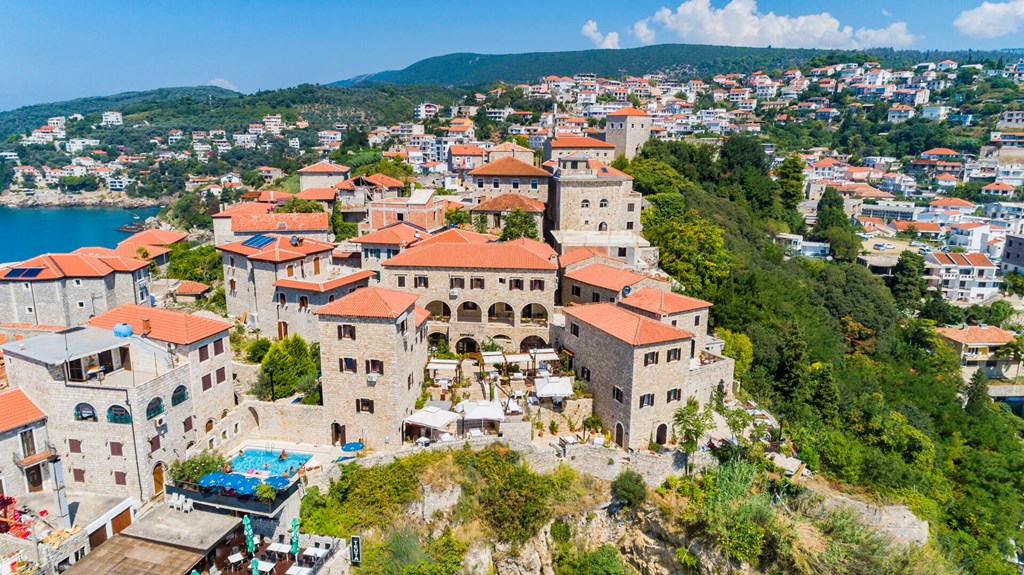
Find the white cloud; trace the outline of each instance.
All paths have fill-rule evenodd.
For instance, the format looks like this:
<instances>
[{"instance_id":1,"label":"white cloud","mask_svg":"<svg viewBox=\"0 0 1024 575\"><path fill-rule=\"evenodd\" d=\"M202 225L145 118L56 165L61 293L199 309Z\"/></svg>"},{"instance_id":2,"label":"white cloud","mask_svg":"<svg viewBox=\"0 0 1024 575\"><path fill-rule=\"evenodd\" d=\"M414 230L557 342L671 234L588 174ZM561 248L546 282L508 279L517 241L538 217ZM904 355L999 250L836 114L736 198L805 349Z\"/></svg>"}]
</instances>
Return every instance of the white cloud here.
<instances>
[{"instance_id":1,"label":"white cloud","mask_svg":"<svg viewBox=\"0 0 1024 575\"><path fill-rule=\"evenodd\" d=\"M828 12L793 16L758 12L756 0L732 0L720 9L711 6L710 0L685 0L675 10L665 7L658 10L654 16L641 22L651 22L674 34L685 42L741 46L763 46L807 48L829 48L908 47L918 38L910 33L905 22L895 22L884 28L875 29L863 28L855 29L851 26L842 24Z\"/></svg>"},{"instance_id":2,"label":"white cloud","mask_svg":"<svg viewBox=\"0 0 1024 575\"><path fill-rule=\"evenodd\" d=\"M219 87L238 92L239 90L235 85L228 80L224 78L216 78L209 80L208 85L216 86Z\"/></svg>"},{"instance_id":3,"label":"white cloud","mask_svg":"<svg viewBox=\"0 0 1024 575\"><path fill-rule=\"evenodd\" d=\"M891 15L890 11L886 9L882 9L881 12L883 16L887 17L891 17Z\"/></svg>"},{"instance_id":4,"label":"white cloud","mask_svg":"<svg viewBox=\"0 0 1024 575\"><path fill-rule=\"evenodd\" d=\"M654 42L656 33L655 30L650 27L650 18L637 21L634 25L633 30L634 34L639 41L645 44L651 44Z\"/></svg>"},{"instance_id":5,"label":"white cloud","mask_svg":"<svg viewBox=\"0 0 1024 575\"><path fill-rule=\"evenodd\" d=\"M619 35L616 31L603 34L599 31L597 22L593 20L588 20L581 29L581 34L591 40L597 48L608 49L615 49L619 48Z\"/></svg>"},{"instance_id":6,"label":"white cloud","mask_svg":"<svg viewBox=\"0 0 1024 575\"><path fill-rule=\"evenodd\" d=\"M1024 22L1024 0L1012 0L1004 2L984 2L975 8L961 12L953 22L958 31L966 36L977 38L997 38L1018 32Z\"/></svg>"}]
</instances>

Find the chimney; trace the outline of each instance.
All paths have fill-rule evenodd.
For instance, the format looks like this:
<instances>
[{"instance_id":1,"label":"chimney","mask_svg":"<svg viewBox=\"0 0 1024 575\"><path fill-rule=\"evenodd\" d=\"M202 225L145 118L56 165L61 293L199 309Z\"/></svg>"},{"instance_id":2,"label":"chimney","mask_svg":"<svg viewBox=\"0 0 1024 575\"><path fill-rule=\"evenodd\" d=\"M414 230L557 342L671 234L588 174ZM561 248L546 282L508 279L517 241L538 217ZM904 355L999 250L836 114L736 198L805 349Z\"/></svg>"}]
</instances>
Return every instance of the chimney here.
<instances>
[{"instance_id":1,"label":"chimney","mask_svg":"<svg viewBox=\"0 0 1024 575\"><path fill-rule=\"evenodd\" d=\"M142 335L147 337L151 330L151 323L149 318L144 318L142 321Z\"/></svg>"}]
</instances>

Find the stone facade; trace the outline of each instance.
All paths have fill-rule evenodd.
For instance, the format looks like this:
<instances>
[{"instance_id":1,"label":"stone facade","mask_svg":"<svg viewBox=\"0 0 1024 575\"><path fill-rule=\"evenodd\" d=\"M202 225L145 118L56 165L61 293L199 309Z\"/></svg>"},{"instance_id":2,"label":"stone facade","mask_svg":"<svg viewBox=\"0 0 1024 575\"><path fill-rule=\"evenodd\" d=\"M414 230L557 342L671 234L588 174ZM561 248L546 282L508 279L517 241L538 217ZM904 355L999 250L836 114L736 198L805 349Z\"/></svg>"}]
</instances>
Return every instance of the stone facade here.
<instances>
[{"instance_id":1,"label":"stone facade","mask_svg":"<svg viewBox=\"0 0 1024 575\"><path fill-rule=\"evenodd\" d=\"M607 120L605 128L605 140L615 146L615 157L624 156L631 161L637 154L646 142L650 139L652 123L652 118L648 115L640 113L629 115L610 115Z\"/></svg>"},{"instance_id":2,"label":"stone facade","mask_svg":"<svg viewBox=\"0 0 1024 575\"><path fill-rule=\"evenodd\" d=\"M549 190L549 177L533 176L500 176L468 175L466 185L466 195L472 196L478 204L479 203L499 195L511 193L522 195L541 202L547 201Z\"/></svg>"},{"instance_id":3,"label":"stone facade","mask_svg":"<svg viewBox=\"0 0 1024 575\"><path fill-rule=\"evenodd\" d=\"M576 280L570 277L563 277L561 284L561 305L596 303L607 302L617 302L630 292L645 288L665 289L668 287L665 281L656 278L640 276L636 282L622 288L616 289L612 287L594 285Z\"/></svg>"},{"instance_id":4,"label":"stone facade","mask_svg":"<svg viewBox=\"0 0 1024 575\"><path fill-rule=\"evenodd\" d=\"M559 161L547 207L548 230L606 231L625 231L640 232L641 194L632 190L632 178L617 171L602 172L602 167L596 167L585 159L573 159L565 158Z\"/></svg>"},{"instance_id":5,"label":"stone facade","mask_svg":"<svg viewBox=\"0 0 1024 575\"><path fill-rule=\"evenodd\" d=\"M351 317L320 315L323 401L335 444L360 440L371 449L382 449L398 445L402 440L403 419L412 413L422 388L428 351L426 325L416 326L415 305L410 305L402 318ZM338 338L343 325L354 326L354 338ZM347 357L354 371L342 372ZM368 369L377 369L378 373L368 373Z\"/></svg>"},{"instance_id":6,"label":"stone facade","mask_svg":"<svg viewBox=\"0 0 1024 575\"><path fill-rule=\"evenodd\" d=\"M289 287L278 285L275 293L276 308L270 321L275 325L279 322L284 322L288 327L288 334L293 335L298 334L308 342L318 341L320 336L317 318L312 314L312 310L329 303L357 289L370 286L371 278L362 275L360 279L356 279L352 282L322 291ZM268 323L264 317L264 323Z\"/></svg>"},{"instance_id":7,"label":"stone facade","mask_svg":"<svg viewBox=\"0 0 1024 575\"><path fill-rule=\"evenodd\" d=\"M25 442L30 446L34 446L35 453L45 452L50 441L46 425L46 418L0 433L0 484L0 493L17 498L32 491L51 491L55 488L51 463L45 460L23 469L12 462L24 459L32 454L25 451L22 440L24 433L32 437ZM30 474L34 477L38 473L38 487L30 486Z\"/></svg>"},{"instance_id":8,"label":"stone facade","mask_svg":"<svg viewBox=\"0 0 1024 575\"><path fill-rule=\"evenodd\" d=\"M133 272L113 272L101 277L66 277L53 280L37 281L22 281L10 280L0 281L0 318L6 323L18 323L59 326L69 326L82 324L91 317L125 304L148 304L148 291L149 273L146 267Z\"/></svg>"}]
</instances>

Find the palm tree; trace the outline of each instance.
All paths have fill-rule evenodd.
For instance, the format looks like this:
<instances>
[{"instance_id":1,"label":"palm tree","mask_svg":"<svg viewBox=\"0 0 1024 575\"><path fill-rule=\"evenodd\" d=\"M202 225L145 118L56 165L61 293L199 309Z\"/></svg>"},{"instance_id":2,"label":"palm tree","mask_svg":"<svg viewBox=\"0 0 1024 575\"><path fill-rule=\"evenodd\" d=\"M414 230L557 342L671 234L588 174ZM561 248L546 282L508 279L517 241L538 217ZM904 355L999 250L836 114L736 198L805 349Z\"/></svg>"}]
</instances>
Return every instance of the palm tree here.
<instances>
[{"instance_id":1,"label":"palm tree","mask_svg":"<svg viewBox=\"0 0 1024 575\"><path fill-rule=\"evenodd\" d=\"M689 475L691 454L696 451L699 443L712 425L713 417L710 406L706 405L702 408L695 398L691 397L687 399L686 405L676 410L673 417L673 426L681 440L680 444L687 456L687 472Z\"/></svg>"}]
</instances>

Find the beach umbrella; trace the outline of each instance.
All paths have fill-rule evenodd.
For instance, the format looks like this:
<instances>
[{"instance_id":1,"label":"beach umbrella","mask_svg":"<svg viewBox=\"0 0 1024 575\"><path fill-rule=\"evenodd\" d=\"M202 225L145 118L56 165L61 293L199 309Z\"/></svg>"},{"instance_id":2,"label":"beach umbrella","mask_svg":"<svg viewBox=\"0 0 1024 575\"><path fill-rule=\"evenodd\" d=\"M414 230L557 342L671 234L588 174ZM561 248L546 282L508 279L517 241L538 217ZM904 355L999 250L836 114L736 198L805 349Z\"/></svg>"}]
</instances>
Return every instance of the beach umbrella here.
<instances>
[{"instance_id":1,"label":"beach umbrella","mask_svg":"<svg viewBox=\"0 0 1024 575\"><path fill-rule=\"evenodd\" d=\"M299 522L296 516L292 521L291 546L291 554L298 556L299 552L299 537L298 524Z\"/></svg>"},{"instance_id":2,"label":"beach umbrella","mask_svg":"<svg viewBox=\"0 0 1024 575\"><path fill-rule=\"evenodd\" d=\"M232 473L230 474L225 474L220 483L221 487L229 489L233 489L237 487L237 484L240 479L244 479L242 475Z\"/></svg>"},{"instance_id":3,"label":"beach umbrella","mask_svg":"<svg viewBox=\"0 0 1024 575\"><path fill-rule=\"evenodd\" d=\"M290 483L290 479L282 476L273 476L264 480L264 483L277 490L281 490L287 488Z\"/></svg>"},{"instance_id":4,"label":"beach umbrella","mask_svg":"<svg viewBox=\"0 0 1024 575\"><path fill-rule=\"evenodd\" d=\"M259 575L259 562L258 560L254 558L251 562L250 564L251 570L252 575Z\"/></svg>"},{"instance_id":5,"label":"beach umbrella","mask_svg":"<svg viewBox=\"0 0 1024 575\"><path fill-rule=\"evenodd\" d=\"M247 549L250 554L254 553L255 547L252 527L251 522L248 515L245 515L243 519L244 528L246 544Z\"/></svg>"},{"instance_id":6,"label":"beach umbrella","mask_svg":"<svg viewBox=\"0 0 1024 575\"><path fill-rule=\"evenodd\" d=\"M250 478L243 478L236 482L235 487L235 491L240 495L251 495L255 493L256 487L260 484L260 480L251 476Z\"/></svg>"},{"instance_id":7,"label":"beach umbrella","mask_svg":"<svg viewBox=\"0 0 1024 575\"><path fill-rule=\"evenodd\" d=\"M341 449L345 452L358 452L364 448L364 444L360 442L350 442L345 444Z\"/></svg>"},{"instance_id":8,"label":"beach umbrella","mask_svg":"<svg viewBox=\"0 0 1024 575\"><path fill-rule=\"evenodd\" d=\"M200 575L198 571L196 570L192 570L190 575Z\"/></svg>"},{"instance_id":9,"label":"beach umbrella","mask_svg":"<svg viewBox=\"0 0 1024 575\"><path fill-rule=\"evenodd\" d=\"M214 472L203 476L197 481L200 488L207 488L214 487L221 484L226 479L227 475L220 472Z\"/></svg>"}]
</instances>

